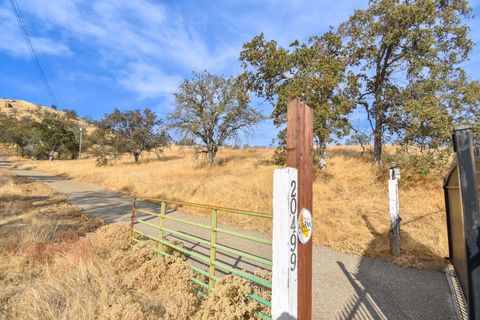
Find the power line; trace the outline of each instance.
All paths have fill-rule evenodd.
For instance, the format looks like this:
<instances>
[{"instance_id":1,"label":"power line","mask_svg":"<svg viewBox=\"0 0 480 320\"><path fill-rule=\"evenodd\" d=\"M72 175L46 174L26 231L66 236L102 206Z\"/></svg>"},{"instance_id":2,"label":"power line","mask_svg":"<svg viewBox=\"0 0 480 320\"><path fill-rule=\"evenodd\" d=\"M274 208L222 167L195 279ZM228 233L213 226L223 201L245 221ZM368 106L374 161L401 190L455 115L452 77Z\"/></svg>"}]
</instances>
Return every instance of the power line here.
<instances>
[{"instance_id":1,"label":"power line","mask_svg":"<svg viewBox=\"0 0 480 320\"><path fill-rule=\"evenodd\" d=\"M42 50L36 53L38 53L37 57L40 64L45 72L45 78L48 79L50 74L52 74L50 71L50 66L47 58ZM23 18L23 14L28 13L33 11L29 3L32 0L16 0L17 6L20 10L19 11L22 15L22 20ZM31 38L32 47L35 48L36 44L35 38ZM27 26L27 22L29 21L24 21L24 25L26 30L28 31ZM58 104L62 102L57 100ZM52 86L52 90L53 92L53 88ZM55 94L54 97L56 97Z\"/></svg>"},{"instance_id":2,"label":"power line","mask_svg":"<svg viewBox=\"0 0 480 320\"><path fill-rule=\"evenodd\" d=\"M43 84L51 100L53 105L58 105L58 101L49 84L44 72L37 54L33 46L28 32L26 26L21 10L16 0L10 0L12 7L17 18L17 21L21 30L23 33L25 41L29 50L37 70L39 74Z\"/></svg>"},{"instance_id":3,"label":"power line","mask_svg":"<svg viewBox=\"0 0 480 320\"><path fill-rule=\"evenodd\" d=\"M23 34L24 39L33 60L36 68L40 76L42 82L51 100L53 105L58 105L57 100L50 86L43 70L38 59L36 51L33 47L29 36L26 27L21 11L16 1L17 0L9 0L17 20L17 22Z\"/></svg>"}]
</instances>

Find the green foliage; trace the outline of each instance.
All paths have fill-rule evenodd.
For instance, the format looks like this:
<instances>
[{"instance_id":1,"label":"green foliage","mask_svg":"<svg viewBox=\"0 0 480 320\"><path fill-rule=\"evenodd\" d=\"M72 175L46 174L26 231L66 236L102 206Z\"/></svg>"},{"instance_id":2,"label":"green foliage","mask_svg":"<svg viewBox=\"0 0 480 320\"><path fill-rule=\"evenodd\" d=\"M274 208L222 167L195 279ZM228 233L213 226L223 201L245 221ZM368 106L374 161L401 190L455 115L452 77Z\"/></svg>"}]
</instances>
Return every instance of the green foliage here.
<instances>
[{"instance_id":1,"label":"green foliage","mask_svg":"<svg viewBox=\"0 0 480 320\"><path fill-rule=\"evenodd\" d=\"M317 146L316 153L321 162L324 158L326 144L332 141L333 136L342 137L349 133L352 126L347 118L355 107L364 108L368 116L374 143L374 161L381 163L384 143L394 140L402 146L401 150L417 150L410 155L420 173L428 171L429 166L446 158L444 154L449 148L451 131L456 124L469 124L476 130L480 129L480 85L478 81L469 81L461 65L469 56L473 43L468 37L469 28L465 21L472 16L467 0L444 1L440 0L371 0L367 9L355 11L348 20L340 25L337 31L331 30L320 36L311 37L307 43L301 45L297 40L287 48L280 47L274 40L268 42L261 33L245 44L240 55L249 88L259 96L264 97L274 106L273 116L277 126L285 123L287 100L289 96L297 96L314 109L314 135ZM367 138L356 131L347 142L367 142ZM281 141L275 157L281 163L283 150Z\"/></svg>"},{"instance_id":2,"label":"green foliage","mask_svg":"<svg viewBox=\"0 0 480 320\"><path fill-rule=\"evenodd\" d=\"M343 84L351 81L352 76L346 72L348 60L343 56L341 38L332 30L320 36L311 37L306 44L300 44L297 40L287 49L278 46L274 40L266 41L263 34L258 35L244 45L240 57L244 68L248 86L259 96L265 97L274 106L273 117L276 124L281 125L285 123L288 97L293 96L298 97L314 110L314 135L317 146L316 150L320 158L324 157L326 144L332 140L332 134L341 137L348 133L350 128L348 116L354 106L350 90ZM279 156L283 150L277 150Z\"/></svg>"},{"instance_id":3,"label":"green foliage","mask_svg":"<svg viewBox=\"0 0 480 320\"><path fill-rule=\"evenodd\" d=\"M469 95L478 88L478 82L468 82L465 72L459 65L467 59L474 43L467 36L469 28L464 21L472 16L467 0L446 1L442 0L371 0L368 9L358 10L344 23L339 28L339 32L345 42L345 55L350 58L350 67L355 73L355 80L351 84L351 90L356 92L356 101L368 114L374 139L374 158L377 163L382 160L382 145L392 137L398 140L405 146L417 146L425 150L429 149L434 150L447 146L454 123L466 123L478 125L478 112L479 98L474 99Z\"/></svg>"},{"instance_id":4,"label":"green foliage","mask_svg":"<svg viewBox=\"0 0 480 320\"><path fill-rule=\"evenodd\" d=\"M37 146L33 153L36 157L41 157L46 156L51 161L56 153L59 158L66 157L75 158L78 153L78 144L76 140L75 134L69 124L57 117L50 116L43 119L41 123L34 123L33 128L37 134L35 135L38 140L34 142L38 145Z\"/></svg>"},{"instance_id":5,"label":"green foliage","mask_svg":"<svg viewBox=\"0 0 480 320\"><path fill-rule=\"evenodd\" d=\"M77 140L73 131L72 124L56 116L51 115L45 118L39 123L29 117L24 117L20 119L3 115L0 118L0 123L2 130L0 137L1 142L12 144L17 146L21 156L30 156L36 158L48 158L51 160L56 154L60 157L69 157L73 158L77 153L78 147Z\"/></svg>"},{"instance_id":6,"label":"green foliage","mask_svg":"<svg viewBox=\"0 0 480 320\"><path fill-rule=\"evenodd\" d=\"M0 126L2 129L0 133L0 142L11 144L16 146L19 150L20 156L24 156L25 148L31 140L31 134L33 121L31 118L25 117L18 120L13 117L8 117L4 114L0 114Z\"/></svg>"},{"instance_id":7,"label":"green foliage","mask_svg":"<svg viewBox=\"0 0 480 320\"><path fill-rule=\"evenodd\" d=\"M168 143L170 138L163 126L162 121L149 109L147 108L142 111L137 109L123 112L117 109L99 122L93 138L97 146L94 152L97 158L97 164L104 165L124 153L128 153L132 155L137 164L140 160L141 154L145 151L164 148Z\"/></svg>"},{"instance_id":8,"label":"green foliage","mask_svg":"<svg viewBox=\"0 0 480 320\"><path fill-rule=\"evenodd\" d=\"M385 158L385 165L397 165L402 168L402 180L406 183L410 184L418 180L425 182L436 181L444 175L451 159L451 151L447 148L436 149L432 148L422 149L408 146L403 146L391 154L387 154Z\"/></svg>"},{"instance_id":9,"label":"green foliage","mask_svg":"<svg viewBox=\"0 0 480 320\"><path fill-rule=\"evenodd\" d=\"M193 73L192 80L185 80L175 94L176 104L175 111L169 115L170 126L178 131L182 139L190 138L203 145L202 152L207 154L209 165L213 165L219 147L229 142L236 141L240 132L249 130L264 118L258 110L249 105L250 100L244 83L245 79L241 77L237 78L224 78L220 76L211 74L206 71L202 73Z\"/></svg>"}]
</instances>

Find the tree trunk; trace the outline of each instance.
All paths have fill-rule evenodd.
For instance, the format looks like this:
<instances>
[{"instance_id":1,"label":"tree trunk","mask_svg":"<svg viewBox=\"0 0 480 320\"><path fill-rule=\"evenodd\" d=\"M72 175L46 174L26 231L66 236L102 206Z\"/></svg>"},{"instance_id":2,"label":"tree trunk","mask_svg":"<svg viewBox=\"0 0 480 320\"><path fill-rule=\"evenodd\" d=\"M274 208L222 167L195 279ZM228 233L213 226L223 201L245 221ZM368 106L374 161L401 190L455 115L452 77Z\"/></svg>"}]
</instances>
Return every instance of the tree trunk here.
<instances>
[{"instance_id":1,"label":"tree trunk","mask_svg":"<svg viewBox=\"0 0 480 320\"><path fill-rule=\"evenodd\" d=\"M374 138L374 162L378 165L380 165L382 161L383 135L383 126L384 118L383 111L379 111L381 112L376 115L375 124L375 126L373 134Z\"/></svg>"},{"instance_id":2,"label":"tree trunk","mask_svg":"<svg viewBox=\"0 0 480 320\"><path fill-rule=\"evenodd\" d=\"M218 147L215 145L210 145L208 148L208 165L212 167L215 162L215 159L217 151L218 151Z\"/></svg>"},{"instance_id":3,"label":"tree trunk","mask_svg":"<svg viewBox=\"0 0 480 320\"><path fill-rule=\"evenodd\" d=\"M134 152L133 154L135 162L136 163L138 164L140 159L140 153L138 152Z\"/></svg>"}]
</instances>

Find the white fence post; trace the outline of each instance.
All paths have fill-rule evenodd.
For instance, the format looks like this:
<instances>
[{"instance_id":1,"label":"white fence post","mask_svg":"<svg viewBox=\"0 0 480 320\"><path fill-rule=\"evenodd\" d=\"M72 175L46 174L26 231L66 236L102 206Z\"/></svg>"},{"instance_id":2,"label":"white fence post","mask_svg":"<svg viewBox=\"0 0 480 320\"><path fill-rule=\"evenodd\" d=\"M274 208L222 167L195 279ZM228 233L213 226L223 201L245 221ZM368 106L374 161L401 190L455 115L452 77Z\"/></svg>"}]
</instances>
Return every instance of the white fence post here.
<instances>
[{"instance_id":1,"label":"white fence post","mask_svg":"<svg viewBox=\"0 0 480 320\"><path fill-rule=\"evenodd\" d=\"M298 239L297 235L298 225L297 219L298 205L298 176L297 169L293 168L283 168L274 170L273 189L273 217L272 254L272 319L283 319L281 320L297 319L297 290L297 277Z\"/></svg>"},{"instance_id":2,"label":"white fence post","mask_svg":"<svg viewBox=\"0 0 480 320\"><path fill-rule=\"evenodd\" d=\"M398 182L400 178L400 169L397 167L392 167L389 171L389 179L388 183L389 195L389 206L391 222L391 250L393 255L396 256L400 255L400 222L399 205Z\"/></svg>"}]
</instances>

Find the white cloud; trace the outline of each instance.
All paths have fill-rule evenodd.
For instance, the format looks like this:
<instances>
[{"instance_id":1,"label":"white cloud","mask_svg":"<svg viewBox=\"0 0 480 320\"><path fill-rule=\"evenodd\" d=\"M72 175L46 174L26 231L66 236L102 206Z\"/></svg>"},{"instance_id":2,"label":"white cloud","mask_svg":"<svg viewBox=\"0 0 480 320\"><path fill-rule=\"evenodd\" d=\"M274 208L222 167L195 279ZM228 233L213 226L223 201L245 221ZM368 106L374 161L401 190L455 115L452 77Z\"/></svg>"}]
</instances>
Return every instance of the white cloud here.
<instances>
[{"instance_id":1,"label":"white cloud","mask_svg":"<svg viewBox=\"0 0 480 320\"><path fill-rule=\"evenodd\" d=\"M30 57L29 49L24 40L24 37L13 13L9 8L4 6L5 7L0 7L0 28L2 31L0 34L0 49L11 55L23 58ZM71 53L70 49L64 44L47 37L32 36L29 29L26 30L29 32L30 40L34 48L37 53L43 53L56 56L63 55L70 55Z\"/></svg>"},{"instance_id":2,"label":"white cloud","mask_svg":"<svg viewBox=\"0 0 480 320\"><path fill-rule=\"evenodd\" d=\"M309 0L299 0L295 1L283 0L270 0L265 3L257 1L242 2L241 9L235 5L226 5L219 6L220 12L217 17L225 21L225 26L235 31L243 41L249 40L252 36L262 32L270 39L275 39L281 46L287 46L294 40L305 40L310 36L326 31L331 25L335 26L345 20L353 13L354 9L366 7L368 0L354 1L348 1L326 0L321 1ZM211 7L216 6L212 4Z\"/></svg>"},{"instance_id":3,"label":"white cloud","mask_svg":"<svg viewBox=\"0 0 480 320\"><path fill-rule=\"evenodd\" d=\"M104 59L109 60L129 59L138 60L146 55L150 58L157 58L160 62L169 61L187 69L196 69L206 64L210 58L206 44L202 39L182 18L181 14L172 10L168 11L162 4L154 4L148 1L97 1L93 2L76 0L70 4L69 9L59 1L44 2L40 1L32 1L31 6L33 13L38 17L45 20L50 29L66 28L69 24L73 37L90 45L97 44L97 49ZM70 24L65 17L69 17Z\"/></svg>"},{"instance_id":4,"label":"white cloud","mask_svg":"<svg viewBox=\"0 0 480 320\"><path fill-rule=\"evenodd\" d=\"M155 67L150 64L142 63L133 63L128 65L125 71L119 76L118 81L121 85L129 89L137 92L144 98L148 98L160 96L166 96L171 94L175 91L182 80L182 78L178 76L165 74L161 69Z\"/></svg>"},{"instance_id":5,"label":"white cloud","mask_svg":"<svg viewBox=\"0 0 480 320\"><path fill-rule=\"evenodd\" d=\"M39 37L31 39L36 52L41 52L47 54L61 56L67 56L72 54L70 48L66 45L62 43L57 42L50 38Z\"/></svg>"},{"instance_id":6,"label":"white cloud","mask_svg":"<svg viewBox=\"0 0 480 320\"><path fill-rule=\"evenodd\" d=\"M147 0L130 1L126 0L98 0L93 2L86 0L53 0L49 1L34 0L26 2L24 9L28 17L41 27L35 40L36 49L51 55L67 55L72 54L67 44L70 36L76 48L95 52L95 58L90 61L92 68L100 68L127 89L136 91L141 97L148 98L170 95L182 78L189 75L191 71L207 70L228 75L239 71L238 56L244 42L261 32L285 45L296 39L305 40L308 36L326 30L330 24L335 24L351 13L354 7L362 6L364 2L340 2L333 0L319 2L304 0L294 2L279 0L264 3L249 1L241 3L215 2L206 3L190 1L168 5ZM7 28L0 36L2 43L12 42L19 35ZM20 55L23 49L17 41L13 47L0 44L0 48L15 55Z\"/></svg>"}]
</instances>

